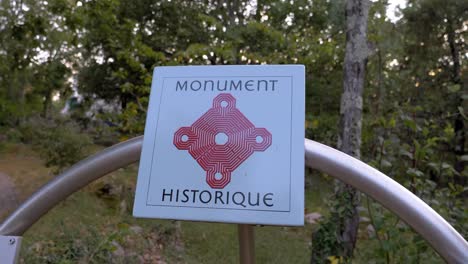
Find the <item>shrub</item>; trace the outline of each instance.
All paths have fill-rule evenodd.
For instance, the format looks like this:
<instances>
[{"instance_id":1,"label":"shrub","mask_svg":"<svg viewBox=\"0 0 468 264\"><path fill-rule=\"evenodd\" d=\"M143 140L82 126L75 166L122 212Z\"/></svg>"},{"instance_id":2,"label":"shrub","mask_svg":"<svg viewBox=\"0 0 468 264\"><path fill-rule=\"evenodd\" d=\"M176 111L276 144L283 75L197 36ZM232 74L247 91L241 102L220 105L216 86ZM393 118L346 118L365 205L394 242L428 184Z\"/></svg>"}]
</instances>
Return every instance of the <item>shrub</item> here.
<instances>
[{"instance_id":1,"label":"shrub","mask_svg":"<svg viewBox=\"0 0 468 264\"><path fill-rule=\"evenodd\" d=\"M72 121L59 118L51 119L46 119L38 117L30 119L22 125L20 129L22 136L24 142L32 144L34 148L46 162L46 166L51 167L55 167L55 172L57 173L70 166L82 159L88 154L88 150L92 142L88 135L81 133L78 125Z\"/></svg>"}]
</instances>

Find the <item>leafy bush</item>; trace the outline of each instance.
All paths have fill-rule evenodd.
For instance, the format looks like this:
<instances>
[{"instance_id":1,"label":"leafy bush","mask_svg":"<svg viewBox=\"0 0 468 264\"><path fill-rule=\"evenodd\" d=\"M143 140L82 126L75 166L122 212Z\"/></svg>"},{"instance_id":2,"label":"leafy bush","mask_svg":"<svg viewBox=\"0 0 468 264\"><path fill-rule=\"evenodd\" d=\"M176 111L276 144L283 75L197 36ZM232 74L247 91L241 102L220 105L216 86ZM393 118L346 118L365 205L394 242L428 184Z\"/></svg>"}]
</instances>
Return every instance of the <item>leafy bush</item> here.
<instances>
[{"instance_id":1,"label":"leafy bush","mask_svg":"<svg viewBox=\"0 0 468 264\"><path fill-rule=\"evenodd\" d=\"M47 167L55 167L55 172L57 173L79 161L85 157L92 142L89 136L80 132L79 126L75 123L69 120L65 120L60 118L52 119L46 119L38 117L30 119L22 125L20 129L23 141L27 143L31 143L45 161Z\"/></svg>"},{"instance_id":2,"label":"leafy bush","mask_svg":"<svg viewBox=\"0 0 468 264\"><path fill-rule=\"evenodd\" d=\"M397 181L420 198L429 205L466 237L468 224L468 217L466 203L466 192L468 188L463 186L461 173L457 172L453 166L455 158L451 151L455 133L451 123L435 119L425 113L421 108L403 104L398 111L393 111L386 116L375 119L370 119L368 123L364 123L363 136L364 148L363 154L365 161ZM361 259L367 261L371 259L385 263L440 263L441 261L423 238L396 216L381 205L364 195L363 204L366 208L362 214L369 218L367 229L369 236L368 242L363 242L358 248L361 252ZM377 246L372 248L370 241L377 242Z\"/></svg>"},{"instance_id":3,"label":"leafy bush","mask_svg":"<svg viewBox=\"0 0 468 264\"><path fill-rule=\"evenodd\" d=\"M6 149L6 146L11 142L17 143L21 141L21 134L17 129L5 127L0 126L0 152Z\"/></svg>"}]
</instances>

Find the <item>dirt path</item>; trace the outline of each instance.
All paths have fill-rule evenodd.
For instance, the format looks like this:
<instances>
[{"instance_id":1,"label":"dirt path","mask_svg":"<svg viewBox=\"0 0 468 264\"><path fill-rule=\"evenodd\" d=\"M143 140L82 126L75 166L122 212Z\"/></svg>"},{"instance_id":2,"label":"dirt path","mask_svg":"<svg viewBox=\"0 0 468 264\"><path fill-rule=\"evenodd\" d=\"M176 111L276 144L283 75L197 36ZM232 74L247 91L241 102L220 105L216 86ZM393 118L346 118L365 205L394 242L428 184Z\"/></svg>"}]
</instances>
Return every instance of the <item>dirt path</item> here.
<instances>
[{"instance_id":1,"label":"dirt path","mask_svg":"<svg viewBox=\"0 0 468 264\"><path fill-rule=\"evenodd\" d=\"M0 219L13 209L15 209L18 204L18 195L14 184L12 180L7 174L0 172Z\"/></svg>"},{"instance_id":2,"label":"dirt path","mask_svg":"<svg viewBox=\"0 0 468 264\"><path fill-rule=\"evenodd\" d=\"M43 161L39 158L37 154L32 151L31 148L25 145L19 144L14 145L12 144L7 149L0 152L0 173L8 175L9 181L14 184L19 201L22 201L28 197L47 181L54 177L49 168L46 168Z\"/></svg>"},{"instance_id":3,"label":"dirt path","mask_svg":"<svg viewBox=\"0 0 468 264\"><path fill-rule=\"evenodd\" d=\"M6 217L6 213L10 212L18 206L20 202L28 197L52 176L49 169L45 167L42 160L32 151L30 147L22 144L11 144L0 152L0 221Z\"/></svg>"}]
</instances>

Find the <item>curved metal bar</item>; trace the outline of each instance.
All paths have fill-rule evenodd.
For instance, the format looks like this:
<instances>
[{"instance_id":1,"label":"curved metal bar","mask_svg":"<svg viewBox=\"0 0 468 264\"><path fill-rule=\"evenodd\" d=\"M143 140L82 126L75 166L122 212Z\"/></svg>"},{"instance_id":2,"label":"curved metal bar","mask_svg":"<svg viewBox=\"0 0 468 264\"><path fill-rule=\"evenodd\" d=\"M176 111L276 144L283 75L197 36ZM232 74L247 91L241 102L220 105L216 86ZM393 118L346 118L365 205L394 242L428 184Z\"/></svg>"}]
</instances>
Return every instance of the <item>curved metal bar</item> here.
<instances>
[{"instance_id":1,"label":"curved metal bar","mask_svg":"<svg viewBox=\"0 0 468 264\"><path fill-rule=\"evenodd\" d=\"M0 226L0 235L8 236L22 236L25 231L51 209L67 197L85 186L91 182L111 172L135 162L139 160L142 146L143 137L140 136L110 147L81 161L46 184L37 191L17 208Z\"/></svg>"},{"instance_id":2,"label":"curved metal bar","mask_svg":"<svg viewBox=\"0 0 468 264\"><path fill-rule=\"evenodd\" d=\"M369 195L393 212L412 227L427 240L436 251L447 261L451 263L468 263L468 243L439 215L431 208L416 196L390 178L366 164L337 150L316 142L305 139L305 153L306 163L309 167L317 169L331 175L344 182L353 186ZM142 137L138 137L109 148L82 161L54 179L37 191L0 225L0 235L21 235L44 214L65 198L86 185L110 172L139 160L142 144Z\"/></svg>"},{"instance_id":3,"label":"curved metal bar","mask_svg":"<svg viewBox=\"0 0 468 264\"><path fill-rule=\"evenodd\" d=\"M468 244L460 234L447 222L429 206L418 197L395 181L384 174L361 161L335 149L319 143L306 139L305 142L305 162L307 166L317 169L330 175L346 183L367 194L373 198L398 216L409 225L418 233L449 263L468 263Z\"/></svg>"}]
</instances>

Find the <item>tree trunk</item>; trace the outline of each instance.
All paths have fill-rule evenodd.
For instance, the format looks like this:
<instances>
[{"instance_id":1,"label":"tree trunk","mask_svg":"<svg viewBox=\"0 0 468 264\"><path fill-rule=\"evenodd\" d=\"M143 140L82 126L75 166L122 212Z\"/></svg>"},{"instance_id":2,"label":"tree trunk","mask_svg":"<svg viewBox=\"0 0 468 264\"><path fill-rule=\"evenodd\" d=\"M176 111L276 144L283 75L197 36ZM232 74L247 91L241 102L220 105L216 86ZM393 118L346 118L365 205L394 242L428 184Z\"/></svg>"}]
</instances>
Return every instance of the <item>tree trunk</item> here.
<instances>
[{"instance_id":1,"label":"tree trunk","mask_svg":"<svg viewBox=\"0 0 468 264\"><path fill-rule=\"evenodd\" d=\"M362 98L366 65L369 52L366 36L368 13L370 5L369 0L348 0L346 4L346 45L344 65L343 91L340 109L340 128L338 140L338 148L349 155L360 158L362 116L363 98ZM312 235L312 248L311 263L328 263L328 258L333 256L343 260L347 263L351 261L356 241L359 222L359 214L357 208L360 203L360 194L349 185L336 181L334 197L330 203L330 217L321 222L319 226Z\"/></svg>"},{"instance_id":2,"label":"tree trunk","mask_svg":"<svg viewBox=\"0 0 468 264\"><path fill-rule=\"evenodd\" d=\"M44 118L48 118L48 114L51 102L52 92L50 90L46 93L43 105L42 114L42 115Z\"/></svg>"},{"instance_id":3,"label":"tree trunk","mask_svg":"<svg viewBox=\"0 0 468 264\"><path fill-rule=\"evenodd\" d=\"M463 83L460 74L460 55L458 47L455 40L455 33L452 20L451 18L448 18L447 23L447 33L450 50L453 63L452 72L452 80L453 84L463 87ZM454 121L455 143L454 149L454 153L459 157L465 155L465 148L466 136L464 120L463 116L461 114L457 114ZM454 167L457 172L462 173L465 168L465 160L457 159L455 163ZM462 106L463 100L459 91L455 96L455 106L457 107ZM456 176L456 180L459 184L464 185L466 184L466 178L462 176ZM459 111L457 108L455 111Z\"/></svg>"},{"instance_id":4,"label":"tree trunk","mask_svg":"<svg viewBox=\"0 0 468 264\"><path fill-rule=\"evenodd\" d=\"M386 89L383 80L383 64L381 50L378 46L377 50L378 66L378 87L379 93L377 109L376 113L381 114L383 111L386 93Z\"/></svg>"},{"instance_id":5,"label":"tree trunk","mask_svg":"<svg viewBox=\"0 0 468 264\"><path fill-rule=\"evenodd\" d=\"M340 113L340 128L338 140L338 149L358 159L360 158L363 98L362 97L364 85L366 63L369 52L366 35L368 15L370 4L369 0L348 0L346 6L346 21L347 25L346 34L346 45L344 65L343 93L341 98ZM352 187L340 182L336 182L335 195L348 204L342 206L349 208L349 213L340 217L338 225L338 238L341 242L343 247L345 257L351 257L355 246L359 222L359 214L357 208L360 202L360 194Z\"/></svg>"}]
</instances>

